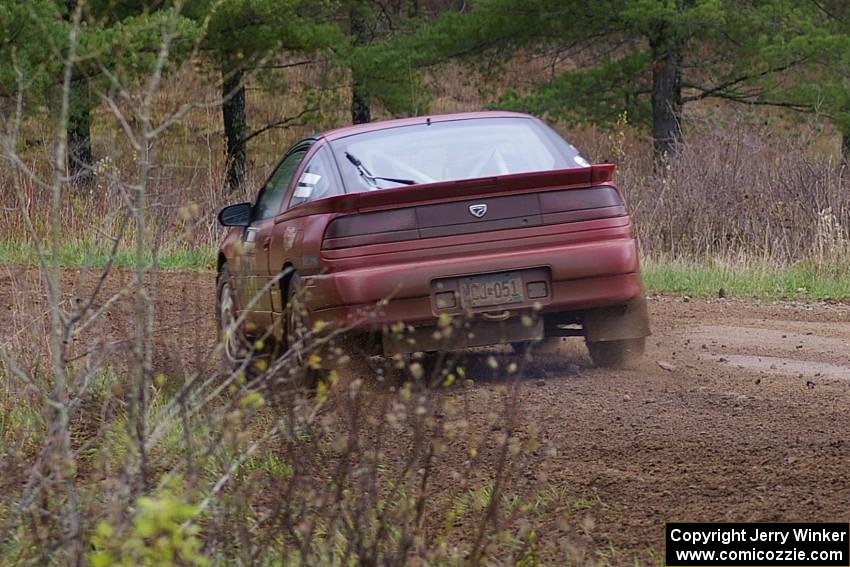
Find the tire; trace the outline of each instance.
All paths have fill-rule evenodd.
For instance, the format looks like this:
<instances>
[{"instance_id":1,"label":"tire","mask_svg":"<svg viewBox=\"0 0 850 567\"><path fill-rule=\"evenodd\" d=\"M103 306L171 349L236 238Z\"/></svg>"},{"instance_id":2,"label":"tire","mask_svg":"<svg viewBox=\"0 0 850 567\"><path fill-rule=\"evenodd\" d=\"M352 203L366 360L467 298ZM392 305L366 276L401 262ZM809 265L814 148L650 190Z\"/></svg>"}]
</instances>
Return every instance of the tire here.
<instances>
[{"instance_id":1,"label":"tire","mask_svg":"<svg viewBox=\"0 0 850 567\"><path fill-rule=\"evenodd\" d=\"M594 365L600 367L626 369L630 369L636 367L644 353L645 349L645 338L631 339L607 341L586 341L587 348Z\"/></svg>"},{"instance_id":2,"label":"tire","mask_svg":"<svg viewBox=\"0 0 850 567\"><path fill-rule=\"evenodd\" d=\"M300 279L297 274L292 274L287 286L285 328L285 341L292 360L291 375L302 385L311 390L315 388L321 380L326 379L327 371L322 368L315 368L308 365L309 356L315 352L311 348L307 354L312 326L309 314L303 302L303 292Z\"/></svg>"},{"instance_id":3,"label":"tire","mask_svg":"<svg viewBox=\"0 0 850 567\"><path fill-rule=\"evenodd\" d=\"M250 375L255 376L263 373L275 359L278 348L273 336L264 336L258 341L256 337L246 334L241 326L234 326L236 317L231 278L228 267L225 263L221 268L217 277L216 310L216 323L219 340L223 342L223 358L228 369L232 371L243 370Z\"/></svg>"},{"instance_id":4,"label":"tire","mask_svg":"<svg viewBox=\"0 0 850 567\"><path fill-rule=\"evenodd\" d=\"M233 326L236 320L235 305L231 283L231 278L227 264L223 264L217 276L216 309L216 326L219 339L222 343L224 360L228 368L234 371L246 364L246 359L250 357L249 342L241 327Z\"/></svg>"}]
</instances>

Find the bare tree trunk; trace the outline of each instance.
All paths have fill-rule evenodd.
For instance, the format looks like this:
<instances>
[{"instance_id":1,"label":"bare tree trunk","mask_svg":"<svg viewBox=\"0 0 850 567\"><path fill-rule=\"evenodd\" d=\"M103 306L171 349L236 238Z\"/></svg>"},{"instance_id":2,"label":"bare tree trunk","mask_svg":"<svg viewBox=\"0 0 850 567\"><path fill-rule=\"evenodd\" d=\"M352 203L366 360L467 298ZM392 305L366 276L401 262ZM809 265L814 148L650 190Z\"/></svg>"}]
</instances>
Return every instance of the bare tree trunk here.
<instances>
[{"instance_id":1,"label":"bare tree trunk","mask_svg":"<svg viewBox=\"0 0 850 567\"><path fill-rule=\"evenodd\" d=\"M361 78L357 74L356 70L352 68L352 94L351 105L352 123L357 124L366 123L371 121L371 112L368 97L364 90ZM356 2L351 5L349 16L350 18L350 32L354 39L354 44L359 47L368 44L366 21L362 13L363 7Z\"/></svg>"},{"instance_id":2,"label":"bare tree trunk","mask_svg":"<svg viewBox=\"0 0 850 567\"><path fill-rule=\"evenodd\" d=\"M72 183L78 187L83 187L89 184L92 178L91 165L93 160L91 142L91 114L92 106L88 76L71 68L71 79L69 84L68 101L68 113L66 127L67 153L67 166L68 176ZM82 18L82 6L78 6L78 0L65 0L67 11L65 18L70 24L79 9L78 16Z\"/></svg>"},{"instance_id":3,"label":"bare tree trunk","mask_svg":"<svg viewBox=\"0 0 850 567\"><path fill-rule=\"evenodd\" d=\"M68 176L77 187L83 187L89 185L92 179L91 167L93 162L91 131L91 118L92 104L90 92L89 78L82 74L75 74L71 83L67 129L68 151Z\"/></svg>"},{"instance_id":4,"label":"bare tree trunk","mask_svg":"<svg viewBox=\"0 0 850 567\"><path fill-rule=\"evenodd\" d=\"M682 55L680 42L670 34L666 24L660 24L655 34L650 41L652 57L652 112L654 155L657 161L674 153L681 139L682 95L681 76Z\"/></svg>"},{"instance_id":5,"label":"bare tree trunk","mask_svg":"<svg viewBox=\"0 0 850 567\"><path fill-rule=\"evenodd\" d=\"M846 162L850 162L850 131L843 131L841 141L841 153L842 159Z\"/></svg>"},{"instance_id":6,"label":"bare tree trunk","mask_svg":"<svg viewBox=\"0 0 850 567\"><path fill-rule=\"evenodd\" d=\"M352 100L351 104L352 118L352 124L359 124L371 122L371 116L370 107L368 99L361 89L360 85L355 80L352 90Z\"/></svg>"},{"instance_id":7,"label":"bare tree trunk","mask_svg":"<svg viewBox=\"0 0 850 567\"><path fill-rule=\"evenodd\" d=\"M246 120L244 74L242 70L231 72L222 72L223 81L222 86L222 111L226 142L226 158L227 166L226 183L229 191L234 192L243 184L246 167Z\"/></svg>"},{"instance_id":8,"label":"bare tree trunk","mask_svg":"<svg viewBox=\"0 0 850 567\"><path fill-rule=\"evenodd\" d=\"M69 13L70 29L67 58L64 64L57 139L54 149L53 167L50 239L51 260L49 269L42 271L48 285L52 332L50 339L53 376L53 393L52 404L55 414L51 428L55 438L56 453L53 458L55 462L53 472L64 487L64 492L61 497L64 502L64 509L60 515L63 523L63 544L66 562L71 565L81 565L83 552L81 526L74 475L68 470L68 464L74 462L71 442L70 423L69 377L66 373L66 349L67 345L62 310L61 276L59 254L62 237L62 228L59 222L61 209L63 180L67 153L67 134L70 122L73 85L73 71L76 60L82 9L69 1Z\"/></svg>"}]
</instances>

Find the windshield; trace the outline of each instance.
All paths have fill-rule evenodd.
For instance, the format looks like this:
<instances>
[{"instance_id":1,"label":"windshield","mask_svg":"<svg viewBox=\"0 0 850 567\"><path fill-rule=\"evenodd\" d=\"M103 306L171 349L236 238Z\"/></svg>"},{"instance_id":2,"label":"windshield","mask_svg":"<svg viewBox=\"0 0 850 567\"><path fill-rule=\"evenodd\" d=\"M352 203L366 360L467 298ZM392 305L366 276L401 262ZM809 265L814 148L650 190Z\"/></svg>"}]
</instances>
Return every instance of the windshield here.
<instances>
[{"instance_id":1,"label":"windshield","mask_svg":"<svg viewBox=\"0 0 850 567\"><path fill-rule=\"evenodd\" d=\"M336 140L330 144L335 154L348 192L355 192L399 187L409 185L537 171L585 167L590 165L574 147L565 141L550 128L535 119L518 117L514 118L482 118L417 124L357 134Z\"/></svg>"}]
</instances>

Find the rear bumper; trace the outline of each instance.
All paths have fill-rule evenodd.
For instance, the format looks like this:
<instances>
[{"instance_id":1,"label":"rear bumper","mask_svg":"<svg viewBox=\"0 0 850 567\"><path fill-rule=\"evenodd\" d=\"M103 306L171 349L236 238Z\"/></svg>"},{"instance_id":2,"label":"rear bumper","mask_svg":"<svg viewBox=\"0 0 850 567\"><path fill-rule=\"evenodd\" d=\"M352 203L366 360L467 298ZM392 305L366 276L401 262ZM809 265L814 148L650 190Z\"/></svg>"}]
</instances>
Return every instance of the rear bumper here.
<instances>
[{"instance_id":1,"label":"rear bumper","mask_svg":"<svg viewBox=\"0 0 850 567\"><path fill-rule=\"evenodd\" d=\"M551 294L537 306L544 312L575 311L624 303L642 295L636 246L633 238L625 237L610 240L554 245L450 258L443 258L419 262L413 261L357 268L305 278L305 290L314 319L337 324L353 325L358 328L371 328L400 321L416 325L432 324L438 317L431 303L431 284L432 280L501 271L546 267L550 275Z\"/></svg>"}]
</instances>

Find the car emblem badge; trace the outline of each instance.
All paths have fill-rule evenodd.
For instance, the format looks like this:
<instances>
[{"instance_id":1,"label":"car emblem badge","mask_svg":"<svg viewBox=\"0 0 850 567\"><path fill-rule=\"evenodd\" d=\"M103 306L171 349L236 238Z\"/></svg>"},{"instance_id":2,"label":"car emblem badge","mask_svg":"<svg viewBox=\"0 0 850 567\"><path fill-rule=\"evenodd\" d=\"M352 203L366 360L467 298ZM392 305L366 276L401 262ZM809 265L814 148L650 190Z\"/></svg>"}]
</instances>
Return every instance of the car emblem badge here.
<instances>
[{"instance_id":1,"label":"car emblem badge","mask_svg":"<svg viewBox=\"0 0 850 567\"><path fill-rule=\"evenodd\" d=\"M487 212L488 208L487 204L474 204L469 206L469 211L474 217L479 218L483 217Z\"/></svg>"}]
</instances>

